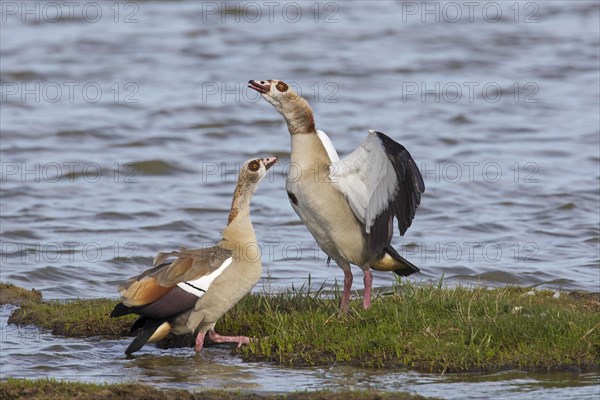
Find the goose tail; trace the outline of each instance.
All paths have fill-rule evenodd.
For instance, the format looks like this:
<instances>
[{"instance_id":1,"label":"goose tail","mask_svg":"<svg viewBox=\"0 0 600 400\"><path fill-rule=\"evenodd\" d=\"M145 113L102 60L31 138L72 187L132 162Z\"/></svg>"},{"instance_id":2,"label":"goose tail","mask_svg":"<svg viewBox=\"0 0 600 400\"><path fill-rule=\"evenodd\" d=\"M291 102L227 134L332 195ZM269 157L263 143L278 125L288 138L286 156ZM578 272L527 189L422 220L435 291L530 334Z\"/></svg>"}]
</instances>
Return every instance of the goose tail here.
<instances>
[{"instance_id":1,"label":"goose tail","mask_svg":"<svg viewBox=\"0 0 600 400\"><path fill-rule=\"evenodd\" d=\"M391 245L387 245L382 251L382 255L374 260L370 265L372 269L380 271L391 271L400 276L407 276L420 271L420 269L400 255L398 253Z\"/></svg>"}]
</instances>

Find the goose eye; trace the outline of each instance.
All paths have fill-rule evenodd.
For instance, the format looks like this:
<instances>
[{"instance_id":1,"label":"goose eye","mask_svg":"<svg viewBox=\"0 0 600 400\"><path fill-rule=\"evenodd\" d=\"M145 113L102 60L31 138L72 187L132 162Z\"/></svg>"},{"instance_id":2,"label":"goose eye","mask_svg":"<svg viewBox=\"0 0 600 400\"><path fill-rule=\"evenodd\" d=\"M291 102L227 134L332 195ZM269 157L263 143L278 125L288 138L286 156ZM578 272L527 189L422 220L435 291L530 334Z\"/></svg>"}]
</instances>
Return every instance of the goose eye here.
<instances>
[{"instance_id":1,"label":"goose eye","mask_svg":"<svg viewBox=\"0 0 600 400\"><path fill-rule=\"evenodd\" d=\"M250 162L248 166L248 169L253 172L254 172L258 171L260 167L260 163L258 161L254 160L255 161Z\"/></svg>"},{"instance_id":2,"label":"goose eye","mask_svg":"<svg viewBox=\"0 0 600 400\"><path fill-rule=\"evenodd\" d=\"M278 82L276 86L277 90L281 92L283 92L287 91L288 87L288 85L286 83L282 82Z\"/></svg>"}]
</instances>

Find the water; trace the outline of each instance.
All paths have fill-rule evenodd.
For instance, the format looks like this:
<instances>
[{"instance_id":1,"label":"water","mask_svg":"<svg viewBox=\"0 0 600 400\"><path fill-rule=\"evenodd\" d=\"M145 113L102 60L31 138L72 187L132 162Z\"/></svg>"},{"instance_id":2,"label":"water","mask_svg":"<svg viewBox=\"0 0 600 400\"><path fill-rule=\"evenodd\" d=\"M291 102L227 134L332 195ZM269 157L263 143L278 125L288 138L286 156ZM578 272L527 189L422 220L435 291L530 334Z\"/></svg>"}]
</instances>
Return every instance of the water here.
<instances>
[{"instance_id":1,"label":"water","mask_svg":"<svg viewBox=\"0 0 600 400\"><path fill-rule=\"evenodd\" d=\"M342 278L341 269L325 266L325 258L290 207L283 186L289 159L289 136L280 116L244 84L250 79L284 79L300 90L313 106L318 127L329 134L341 155L351 152L371 128L385 132L407 147L422 169L427 189L413 225L404 238L394 238L395 247L423 270L411 280L493 285L517 284L563 290L600 291L599 216L599 8L597 2L485 2L470 11L463 3L432 3L429 15L421 3L355 2L303 3L301 16L294 7L261 3L195 2L79 3L71 9L59 2L55 9L40 3L2 2L1 61L2 102L0 112L2 280L43 291L45 298L116 297L116 285L148 267L157 251L213 244L225 223L237 167L249 157L278 155L281 159L252 202L253 221L263 249L264 275L256 291L301 287L308 277L329 287ZM44 336L38 352L18 341L3 341L2 376L79 376L84 380L119 380L124 375L162 385L240 386L239 374L256 377L265 369L283 377L282 390L289 389L289 374L299 378L292 390L334 385L341 379L357 379L353 387L371 387L356 370L283 370L270 366L244 364L218 349L207 355L213 368L231 368L231 382L195 380L205 361L190 358L189 351L151 352L155 357L191 360L190 364L170 372L120 358L122 343L63 340ZM597 375L538 376L509 373L476 378L492 384L471 384L473 396L528 396L533 392L563 398L571 395L572 386L582 387L581 399L598 379ZM372 387L406 390L452 398L470 378L368 372L382 377ZM374 285L387 288L394 280L390 274L376 273ZM258 378L251 378L259 390L268 390ZM89 366L88 359L103 360L99 365ZM18 367L24 358L31 365Z\"/></svg>"}]
</instances>

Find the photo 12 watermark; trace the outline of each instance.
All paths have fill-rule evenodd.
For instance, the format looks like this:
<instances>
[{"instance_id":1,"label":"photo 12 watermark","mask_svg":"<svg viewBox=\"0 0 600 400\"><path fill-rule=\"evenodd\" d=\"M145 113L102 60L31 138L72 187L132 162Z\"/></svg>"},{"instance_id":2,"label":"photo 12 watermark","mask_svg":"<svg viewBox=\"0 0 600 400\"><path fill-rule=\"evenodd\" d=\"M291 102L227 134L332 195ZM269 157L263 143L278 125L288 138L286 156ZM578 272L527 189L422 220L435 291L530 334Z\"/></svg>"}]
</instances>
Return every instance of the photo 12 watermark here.
<instances>
[{"instance_id":1,"label":"photo 12 watermark","mask_svg":"<svg viewBox=\"0 0 600 400\"><path fill-rule=\"evenodd\" d=\"M503 20L519 23L530 24L539 22L539 11L540 7L538 2L526 1L512 1L488 1L484 2L476 1L403 1L401 5L401 19L403 23L413 22L428 23L472 23L480 21L484 21L488 23L497 23Z\"/></svg>"},{"instance_id":2,"label":"photo 12 watermark","mask_svg":"<svg viewBox=\"0 0 600 400\"><path fill-rule=\"evenodd\" d=\"M463 242L451 241L446 242L423 242L407 244L403 244L398 250L402 256L414 262L431 265L432 264L475 264L479 265L504 263L509 264L530 263L534 263L539 261L537 257L540 251L540 245L535 242L506 242L484 241L467 241Z\"/></svg>"},{"instance_id":3,"label":"photo 12 watermark","mask_svg":"<svg viewBox=\"0 0 600 400\"><path fill-rule=\"evenodd\" d=\"M239 1L235 2L229 1L202 1L202 16L201 21L204 23L212 22L229 23L256 23L263 22L274 23L281 22L292 23L307 22L331 24L339 22L339 6L337 2L329 1L324 2L316 1Z\"/></svg>"},{"instance_id":4,"label":"photo 12 watermark","mask_svg":"<svg viewBox=\"0 0 600 400\"><path fill-rule=\"evenodd\" d=\"M508 181L518 184L535 184L539 183L539 164L535 162L521 162L517 161L509 165L491 161L487 162L469 161L461 162L437 162L433 163L421 162L419 168L425 182L468 183L482 182L487 183L496 183L502 180Z\"/></svg>"},{"instance_id":5,"label":"photo 12 watermark","mask_svg":"<svg viewBox=\"0 0 600 400\"><path fill-rule=\"evenodd\" d=\"M41 263L48 264L58 264L62 265L69 264L92 264L110 260L117 263L121 263L135 261L135 257L139 255L140 249L138 244L130 241L123 243L116 242L108 244L101 244L97 242L90 242L68 241L60 242L56 241L44 242L26 242L4 241L0 243L2 263L6 265L33 265Z\"/></svg>"},{"instance_id":6,"label":"photo 12 watermark","mask_svg":"<svg viewBox=\"0 0 600 400\"><path fill-rule=\"evenodd\" d=\"M449 183L484 183L491 184L505 181L517 184L536 184L540 182L539 178L540 168L538 163L530 161L516 161L509 164L493 161L482 162L478 161L464 161L458 162L451 161L447 162L417 162L418 167L425 182L436 183L444 182ZM283 182L297 182L308 176L314 183L323 182L335 184L337 180L335 174L339 169L338 164L329 164L325 165L317 162L304 167L297 163L280 161L273 167L268 170L265 180L272 182L279 179ZM242 163L210 162L201 162L200 167L201 180L203 183L210 182L234 183L237 179Z\"/></svg>"},{"instance_id":7,"label":"photo 12 watermark","mask_svg":"<svg viewBox=\"0 0 600 400\"><path fill-rule=\"evenodd\" d=\"M15 21L22 23L56 23L61 22L82 23L97 23L104 21L132 24L139 22L139 3L129 1L8 1L2 0L0 4L0 20L4 23Z\"/></svg>"},{"instance_id":8,"label":"photo 12 watermark","mask_svg":"<svg viewBox=\"0 0 600 400\"><path fill-rule=\"evenodd\" d=\"M139 182L138 176L139 168L136 164L124 163L115 163L104 166L99 163L93 162L82 162L74 161L72 162L49 162L45 163L37 162L0 162L0 181L3 183L9 182L32 183L72 183L82 181L88 183L96 183L104 179L116 183L125 183L130 184Z\"/></svg>"},{"instance_id":9,"label":"photo 12 watermark","mask_svg":"<svg viewBox=\"0 0 600 400\"><path fill-rule=\"evenodd\" d=\"M539 85L535 82L514 82L509 85L503 85L497 82L480 82L467 81L463 82L402 82L401 89L401 98L403 103L411 101L418 101L422 103L474 103L480 99L487 103L497 103L503 99L517 103L536 103L540 102L537 96L540 90Z\"/></svg>"},{"instance_id":10,"label":"photo 12 watermark","mask_svg":"<svg viewBox=\"0 0 600 400\"><path fill-rule=\"evenodd\" d=\"M475 264L480 265L504 263L508 264L533 263L538 261L537 257L540 251L540 245L535 242L506 242L484 241L468 241L462 242L449 241L445 242L421 242L401 245L397 250L404 257L414 262L430 265L435 264ZM265 263L299 263L325 265L329 264L328 258L316 242L274 241L266 242L239 244L235 250L236 256L243 260L251 260L256 261L260 259ZM201 243L202 248L212 247L215 243Z\"/></svg>"},{"instance_id":11,"label":"photo 12 watermark","mask_svg":"<svg viewBox=\"0 0 600 400\"><path fill-rule=\"evenodd\" d=\"M139 243L131 242L102 244L94 241L90 242L70 241L32 242L2 241L0 245L0 259L4 265L34 265L38 264L75 265L80 266L106 262L118 264L134 263L145 269L152 266L150 261L156 254L141 255ZM428 242L408 242L395 248L401 256L418 265L450 264L475 265L497 264L504 263L508 265L538 262L541 246L535 242L458 241ZM315 241L304 242L292 241L266 241L234 244L234 255L238 261L262 262L267 264L296 263L328 266L331 261ZM190 249L204 250L215 247L216 241L195 243ZM210 252L197 252L198 256L204 254L210 257Z\"/></svg>"},{"instance_id":12,"label":"photo 12 watermark","mask_svg":"<svg viewBox=\"0 0 600 400\"><path fill-rule=\"evenodd\" d=\"M47 330L40 329L38 326L28 325L23 326L12 323L4 323L0 325L0 341L4 343L8 342L33 343L37 343L41 342L43 337L49 337L53 334Z\"/></svg>"},{"instance_id":13,"label":"photo 12 watermark","mask_svg":"<svg viewBox=\"0 0 600 400\"><path fill-rule=\"evenodd\" d=\"M8 82L0 82L0 102L5 103L9 102L26 103L98 103L102 101L118 104L135 104L139 103L138 93L139 91L139 85L134 82L124 82L126 83L115 82L108 85L95 82L78 82L74 81L64 82Z\"/></svg>"},{"instance_id":14,"label":"photo 12 watermark","mask_svg":"<svg viewBox=\"0 0 600 400\"><path fill-rule=\"evenodd\" d=\"M202 103L216 102L227 103L256 103L261 101L261 94L254 90L248 87L248 82L203 82L201 85L201 99ZM338 95L340 88L339 83L329 81L327 82L310 82L303 85L296 82L286 82L291 89L298 95L313 103L339 103Z\"/></svg>"}]
</instances>

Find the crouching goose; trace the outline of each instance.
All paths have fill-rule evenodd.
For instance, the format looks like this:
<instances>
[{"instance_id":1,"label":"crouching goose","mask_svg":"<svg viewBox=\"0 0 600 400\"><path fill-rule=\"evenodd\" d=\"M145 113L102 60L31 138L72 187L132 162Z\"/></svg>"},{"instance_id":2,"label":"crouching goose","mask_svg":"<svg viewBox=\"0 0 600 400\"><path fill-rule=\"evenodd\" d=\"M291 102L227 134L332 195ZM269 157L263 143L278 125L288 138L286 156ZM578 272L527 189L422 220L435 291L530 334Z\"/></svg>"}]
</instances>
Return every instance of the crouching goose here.
<instances>
[{"instance_id":1,"label":"crouching goose","mask_svg":"<svg viewBox=\"0 0 600 400\"><path fill-rule=\"evenodd\" d=\"M227 224L217 245L209 248L188 249L158 254L154 260L154 267L129 280L119 288L122 300L111 313L111 318L133 313L140 315L132 327L132 331L141 330L126 350L125 354L130 354L142 348L145 343L159 340L171 333L179 335L198 331L195 341L196 353L202 350L206 331L213 342L232 342L240 345L249 343L250 338L243 336L222 336L213 331L217 320L223 315L256 285L261 275L261 257L250 216L250 201L260 181L264 178L268 169L276 163L277 157L249 160L241 168L234 194ZM176 257L172 261L164 262L171 257Z\"/></svg>"},{"instance_id":2,"label":"crouching goose","mask_svg":"<svg viewBox=\"0 0 600 400\"><path fill-rule=\"evenodd\" d=\"M285 82L277 80L254 81L250 79L249 87L259 92L285 119L291 136L291 162L296 168L291 168L286 183L286 189L292 206L324 252L344 270L344 287L340 305L344 313L348 311L352 278L350 263L359 266L364 272L364 293L363 308L370 307L372 277L371 269L382 271L392 271L401 277L420 271L417 267L399 255L390 244L393 233L393 219L397 218L400 235L404 235L412 221L425 188L421 174L409 152L401 145L382 133L371 130L361 145L345 158L341 160L327 135L322 131L316 130L312 110L306 101L295 93Z\"/></svg>"}]
</instances>

